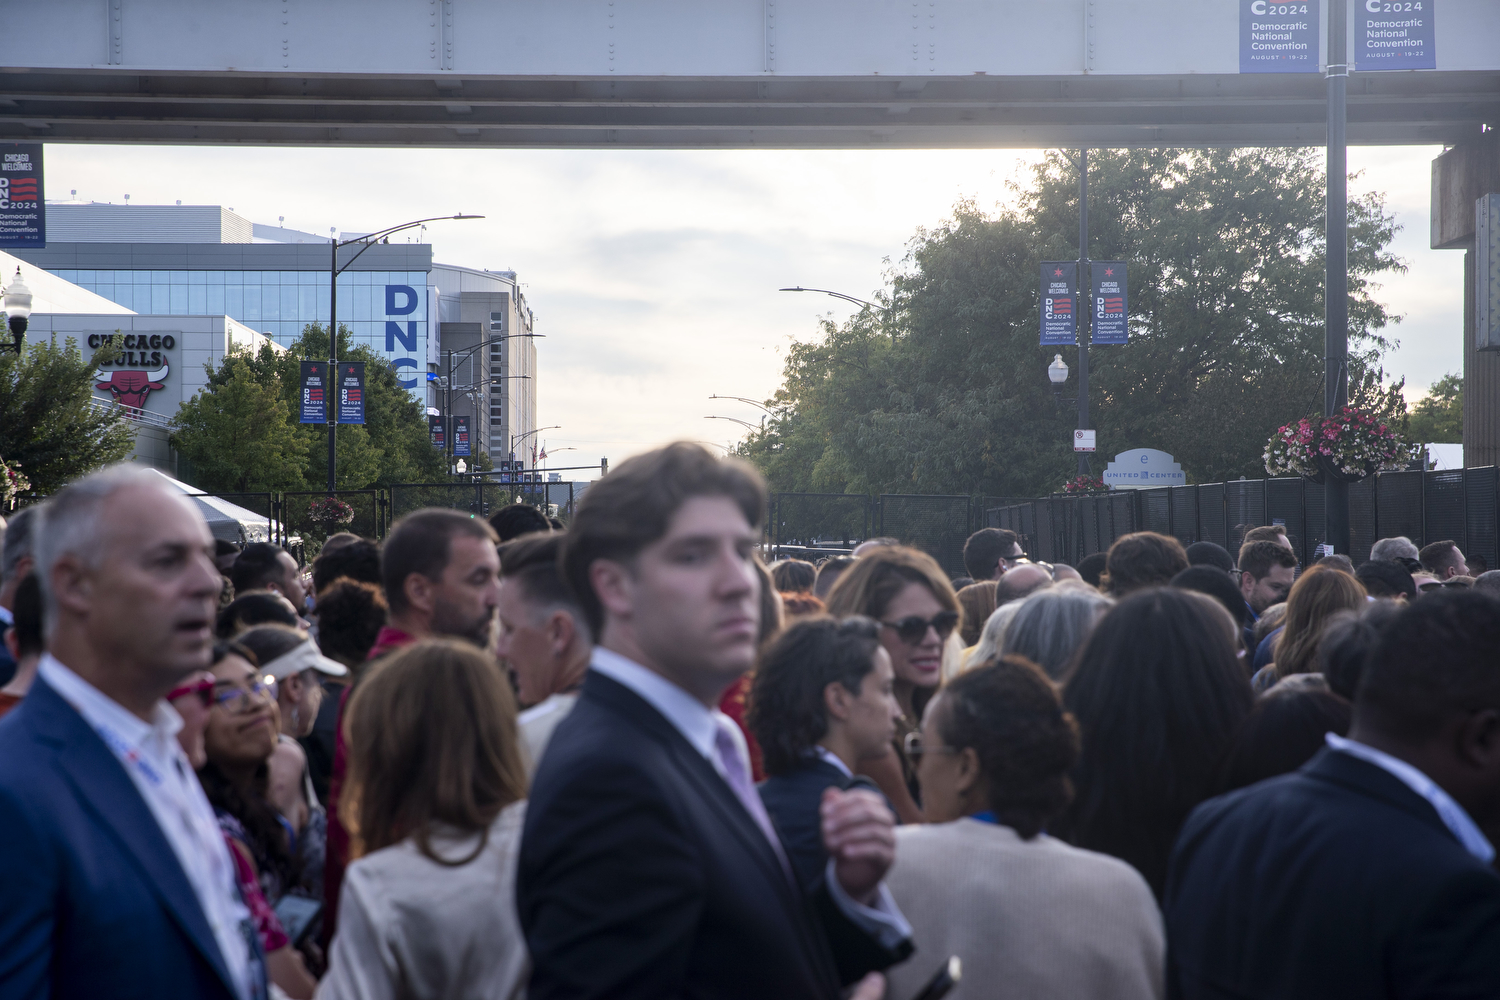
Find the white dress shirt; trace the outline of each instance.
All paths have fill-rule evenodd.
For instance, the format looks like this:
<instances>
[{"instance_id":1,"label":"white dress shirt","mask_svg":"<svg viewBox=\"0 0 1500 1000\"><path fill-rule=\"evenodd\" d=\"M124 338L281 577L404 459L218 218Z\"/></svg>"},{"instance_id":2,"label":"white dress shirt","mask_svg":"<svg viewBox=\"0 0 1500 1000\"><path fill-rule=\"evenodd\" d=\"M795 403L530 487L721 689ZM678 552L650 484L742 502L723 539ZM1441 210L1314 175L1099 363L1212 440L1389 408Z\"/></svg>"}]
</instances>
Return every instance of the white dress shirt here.
<instances>
[{"instance_id":1,"label":"white dress shirt","mask_svg":"<svg viewBox=\"0 0 1500 1000\"><path fill-rule=\"evenodd\" d=\"M250 913L240 900L229 850L211 807L176 737L184 720L165 700L158 701L149 724L108 697L48 653L41 658L38 675L82 716L120 762L151 811L188 879L240 996L247 999L252 993L253 972L245 929Z\"/></svg>"},{"instance_id":2,"label":"white dress shirt","mask_svg":"<svg viewBox=\"0 0 1500 1000\"><path fill-rule=\"evenodd\" d=\"M721 712L709 708L688 693L659 674L611 650L597 646L593 651L590 667L631 690L649 703L724 777L714 751L717 730L725 724L735 734L745 768L748 773L748 750L734 721ZM911 929L884 884L880 885L875 907L865 906L852 899L833 875L833 862L831 858L827 882L831 896L842 912L860 928L873 935L886 947L893 948L911 936Z\"/></svg>"},{"instance_id":3,"label":"white dress shirt","mask_svg":"<svg viewBox=\"0 0 1500 1000\"><path fill-rule=\"evenodd\" d=\"M1388 772L1433 806L1444 825L1451 831L1468 853L1486 865L1492 862L1496 854L1495 849L1462 806L1422 771L1407 763L1368 745L1330 733L1325 734L1326 744L1333 749L1361 759Z\"/></svg>"}]
</instances>

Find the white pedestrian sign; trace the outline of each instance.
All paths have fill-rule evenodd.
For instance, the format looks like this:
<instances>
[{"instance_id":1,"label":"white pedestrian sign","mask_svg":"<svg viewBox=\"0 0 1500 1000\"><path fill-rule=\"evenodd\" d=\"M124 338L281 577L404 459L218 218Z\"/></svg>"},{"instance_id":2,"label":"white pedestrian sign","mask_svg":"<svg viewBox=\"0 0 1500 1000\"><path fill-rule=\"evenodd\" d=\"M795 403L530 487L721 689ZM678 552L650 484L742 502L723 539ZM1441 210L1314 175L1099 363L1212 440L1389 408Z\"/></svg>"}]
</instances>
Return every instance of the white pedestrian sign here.
<instances>
[{"instance_id":1,"label":"white pedestrian sign","mask_svg":"<svg viewBox=\"0 0 1500 1000\"><path fill-rule=\"evenodd\" d=\"M1074 431L1074 452L1094 452L1096 448L1096 431L1091 429L1079 429Z\"/></svg>"}]
</instances>

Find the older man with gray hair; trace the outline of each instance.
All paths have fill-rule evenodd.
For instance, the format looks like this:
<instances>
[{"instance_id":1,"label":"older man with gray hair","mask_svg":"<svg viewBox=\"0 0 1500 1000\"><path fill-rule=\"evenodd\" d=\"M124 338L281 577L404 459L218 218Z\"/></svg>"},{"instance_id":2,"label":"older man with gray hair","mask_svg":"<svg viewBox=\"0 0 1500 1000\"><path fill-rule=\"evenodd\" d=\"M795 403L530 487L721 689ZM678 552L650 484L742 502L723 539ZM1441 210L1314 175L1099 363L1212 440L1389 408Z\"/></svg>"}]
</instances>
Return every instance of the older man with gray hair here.
<instances>
[{"instance_id":1,"label":"older man with gray hair","mask_svg":"<svg viewBox=\"0 0 1500 1000\"><path fill-rule=\"evenodd\" d=\"M8 901L0 910L0 977L9 995L83 999L147 987L154 995L256 1000L266 995L264 961L236 885L233 863L211 808L176 737L184 721L162 698L184 678L209 666L219 581L212 537L201 514L151 469L118 465L85 478L50 499L34 531L34 571L41 586L48 647L28 696L0 722L0 828L7 834L0 872Z\"/></svg>"}]
</instances>

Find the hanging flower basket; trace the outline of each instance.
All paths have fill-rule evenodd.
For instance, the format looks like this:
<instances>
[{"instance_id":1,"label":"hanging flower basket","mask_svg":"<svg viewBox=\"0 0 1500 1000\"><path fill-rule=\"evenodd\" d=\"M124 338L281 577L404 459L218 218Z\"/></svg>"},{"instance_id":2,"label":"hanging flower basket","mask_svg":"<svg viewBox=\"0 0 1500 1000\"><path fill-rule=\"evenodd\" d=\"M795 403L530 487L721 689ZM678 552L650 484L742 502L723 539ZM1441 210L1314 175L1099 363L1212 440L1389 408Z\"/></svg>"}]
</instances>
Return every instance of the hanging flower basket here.
<instances>
[{"instance_id":1,"label":"hanging flower basket","mask_svg":"<svg viewBox=\"0 0 1500 1000\"><path fill-rule=\"evenodd\" d=\"M353 521L355 512L352 506L334 497L327 497L316 500L309 504L307 518L314 523L327 527L339 527L347 525Z\"/></svg>"},{"instance_id":2,"label":"hanging flower basket","mask_svg":"<svg viewBox=\"0 0 1500 1000\"><path fill-rule=\"evenodd\" d=\"M1085 495L1107 493L1108 489L1102 478L1083 475L1079 475L1063 484L1062 493L1073 495Z\"/></svg>"},{"instance_id":3,"label":"hanging flower basket","mask_svg":"<svg viewBox=\"0 0 1500 1000\"><path fill-rule=\"evenodd\" d=\"M1315 482L1357 482L1378 471L1400 471L1410 459L1412 449L1375 415L1347 406L1333 417L1310 416L1280 428L1269 439L1263 457L1266 470L1272 476L1297 475Z\"/></svg>"},{"instance_id":4,"label":"hanging flower basket","mask_svg":"<svg viewBox=\"0 0 1500 1000\"><path fill-rule=\"evenodd\" d=\"M31 488L30 481L20 472L21 466L19 462L10 462L0 461L0 510L10 511L18 495L28 492Z\"/></svg>"}]
</instances>

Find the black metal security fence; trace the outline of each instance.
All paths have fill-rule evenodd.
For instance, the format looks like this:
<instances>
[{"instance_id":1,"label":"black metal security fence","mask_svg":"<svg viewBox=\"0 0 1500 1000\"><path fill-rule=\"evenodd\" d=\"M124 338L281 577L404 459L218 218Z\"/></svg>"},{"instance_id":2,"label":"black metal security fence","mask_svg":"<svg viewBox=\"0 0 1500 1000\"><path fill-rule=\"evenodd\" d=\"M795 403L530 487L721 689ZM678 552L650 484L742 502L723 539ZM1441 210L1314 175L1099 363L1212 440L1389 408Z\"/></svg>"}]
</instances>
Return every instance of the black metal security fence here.
<instances>
[{"instance_id":1,"label":"black metal security fence","mask_svg":"<svg viewBox=\"0 0 1500 1000\"><path fill-rule=\"evenodd\" d=\"M1296 477L1121 491L1089 496L1058 495L986 506L980 524L1017 531L1032 558L1074 564L1086 555L1107 550L1118 536L1147 529L1175 537L1185 545L1202 540L1215 542L1235 553L1249 527L1279 523L1286 526L1288 537L1304 564L1311 562L1324 538L1324 487ZM1458 470L1380 473L1350 487L1351 558L1358 563L1368 558L1372 544L1382 537L1406 536L1418 545L1452 538L1466 555L1479 556L1490 568L1500 563L1500 469L1487 467Z\"/></svg>"}]
</instances>

